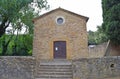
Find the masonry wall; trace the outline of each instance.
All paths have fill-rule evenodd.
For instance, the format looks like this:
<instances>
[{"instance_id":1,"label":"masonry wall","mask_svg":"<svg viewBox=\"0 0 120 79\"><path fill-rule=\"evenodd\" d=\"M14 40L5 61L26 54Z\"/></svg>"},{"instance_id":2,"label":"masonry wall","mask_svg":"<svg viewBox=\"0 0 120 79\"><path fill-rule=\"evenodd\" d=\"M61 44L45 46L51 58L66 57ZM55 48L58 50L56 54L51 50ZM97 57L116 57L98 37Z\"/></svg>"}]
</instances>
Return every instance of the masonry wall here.
<instances>
[{"instance_id":1,"label":"masonry wall","mask_svg":"<svg viewBox=\"0 0 120 79\"><path fill-rule=\"evenodd\" d=\"M110 41L108 48L107 49L106 56L120 56L120 45L116 45L111 42Z\"/></svg>"},{"instance_id":2,"label":"masonry wall","mask_svg":"<svg viewBox=\"0 0 120 79\"><path fill-rule=\"evenodd\" d=\"M87 38L86 24L86 20L84 18L76 16L76 15L59 10L58 10L54 12L44 16L34 22L35 26L34 30L34 34L33 51L33 56L34 56L38 59L54 59L53 54L53 42L56 41L66 41L67 45L66 44L67 48L67 59L76 59L88 57ZM64 17L65 21L65 23L61 25L57 25L56 22L56 18L58 17L60 16Z\"/></svg>"},{"instance_id":3,"label":"masonry wall","mask_svg":"<svg viewBox=\"0 0 120 79\"><path fill-rule=\"evenodd\" d=\"M77 60L73 60L73 79L120 79L120 57L116 57L118 56L114 57L111 57L97 58L85 59L87 58Z\"/></svg>"},{"instance_id":4,"label":"masonry wall","mask_svg":"<svg viewBox=\"0 0 120 79\"><path fill-rule=\"evenodd\" d=\"M99 45L95 45L94 47L88 47L89 51L89 57L91 58L95 58L104 57L106 51L107 43L108 42L104 43L103 43Z\"/></svg>"},{"instance_id":5,"label":"masonry wall","mask_svg":"<svg viewBox=\"0 0 120 79\"><path fill-rule=\"evenodd\" d=\"M73 79L120 79L120 57L114 56L116 57L112 57L96 58L84 58L76 60L74 60L72 61L73 67ZM35 59L32 57L9 57L5 56L7 57L0 57L0 79L35 79L35 70L37 66L36 65L36 59ZM39 62L38 64L40 64Z\"/></svg>"},{"instance_id":6,"label":"masonry wall","mask_svg":"<svg viewBox=\"0 0 120 79\"><path fill-rule=\"evenodd\" d=\"M4 57L0 57L0 79L34 79L34 74L35 60L33 57L10 57L6 56Z\"/></svg>"}]
</instances>

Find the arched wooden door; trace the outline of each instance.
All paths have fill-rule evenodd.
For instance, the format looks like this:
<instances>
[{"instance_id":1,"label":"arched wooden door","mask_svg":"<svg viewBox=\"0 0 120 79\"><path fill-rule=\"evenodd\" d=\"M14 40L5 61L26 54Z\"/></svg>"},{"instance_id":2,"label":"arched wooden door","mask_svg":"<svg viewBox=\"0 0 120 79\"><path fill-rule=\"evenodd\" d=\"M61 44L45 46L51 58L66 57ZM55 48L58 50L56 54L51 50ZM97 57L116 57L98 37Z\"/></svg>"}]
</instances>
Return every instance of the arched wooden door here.
<instances>
[{"instance_id":1,"label":"arched wooden door","mask_svg":"<svg viewBox=\"0 0 120 79\"><path fill-rule=\"evenodd\" d=\"M54 58L57 59L66 59L66 41L54 41L54 46L53 44L54 48L53 46L54 54Z\"/></svg>"}]
</instances>

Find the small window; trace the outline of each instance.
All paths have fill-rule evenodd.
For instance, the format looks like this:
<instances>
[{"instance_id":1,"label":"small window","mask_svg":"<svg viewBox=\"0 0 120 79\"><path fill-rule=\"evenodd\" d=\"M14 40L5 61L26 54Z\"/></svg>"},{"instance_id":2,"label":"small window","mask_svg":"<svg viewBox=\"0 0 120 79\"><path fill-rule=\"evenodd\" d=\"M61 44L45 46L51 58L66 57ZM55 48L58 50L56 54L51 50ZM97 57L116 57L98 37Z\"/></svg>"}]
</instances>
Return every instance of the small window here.
<instances>
[{"instance_id":1,"label":"small window","mask_svg":"<svg viewBox=\"0 0 120 79\"><path fill-rule=\"evenodd\" d=\"M64 18L63 17L59 17L56 19L56 23L59 25L63 24L64 22Z\"/></svg>"}]
</instances>

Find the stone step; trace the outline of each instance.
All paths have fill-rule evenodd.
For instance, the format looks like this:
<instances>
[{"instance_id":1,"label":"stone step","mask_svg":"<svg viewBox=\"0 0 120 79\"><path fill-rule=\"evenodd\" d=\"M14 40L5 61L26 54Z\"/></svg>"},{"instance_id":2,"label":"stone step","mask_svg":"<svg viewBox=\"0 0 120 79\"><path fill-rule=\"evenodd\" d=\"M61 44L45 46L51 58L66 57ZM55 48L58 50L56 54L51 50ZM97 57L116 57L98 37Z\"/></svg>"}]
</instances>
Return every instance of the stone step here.
<instances>
[{"instance_id":1,"label":"stone step","mask_svg":"<svg viewBox=\"0 0 120 79\"><path fill-rule=\"evenodd\" d=\"M72 69L40 69L37 71L42 72L72 72Z\"/></svg>"},{"instance_id":2,"label":"stone step","mask_svg":"<svg viewBox=\"0 0 120 79\"><path fill-rule=\"evenodd\" d=\"M72 75L72 72L38 72L39 75L45 75L43 74L48 75Z\"/></svg>"},{"instance_id":3,"label":"stone step","mask_svg":"<svg viewBox=\"0 0 120 79\"><path fill-rule=\"evenodd\" d=\"M35 77L37 78L72 78L72 74L40 74Z\"/></svg>"},{"instance_id":4,"label":"stone step","mask_svg":"<svg viewBox=\"0 0 120 79\"><path fill-rule=\"evenodd\" d=\"M34 78L37 79L73 79L71 78Z\"/></svg>"},{"instance_id":5,"label":"stone step","mask_svg":"<svg viewBox=\"0 0 120 79\"><path fill-rule=\"evenodd\" d=\"M36 77L36 79L72 79L72 66L70 61L64 60L51 60L53 61L49 60L42 60L44 61L40 61L40 63L37 68Z\"/></svg>"},{"instance_id":6,"label":"stone step","mask_svg":"<svg viewBox=\"0 0 120 79\"><path fill-rule=\"evenodd\" d=\"M52 74L54 75L39 75L35 77L37 78L72 78L72 75L56 75Z\"/></svg>"},{"instance_id":7,"label":"stone step","mask_svg":"<svg viewBox=\"0 0 120 79\"><path fill-rule=\"evenodd\" d=\"M56 59L54 60L42 60L40 61L40 65L71 65L72 64L71 61L66 60L62 59Z\"/></svg>"},{"instance_id":8,"label":"stone step","mask_svg":"<svg viewBox=\"0 0 120 79\"><path fill-rule=\"evenodd\" d=\"M40 65L39 68L57 68L68 69L73 67L70 65Z\"/></svg>"},{"instance_id":9,"label":"stone step","mask_svg":"<svg viewBox=\"0 0 120 79\"><path fill-rule=\"evenodd\" d=\"M50 76L55 77L68 77L73 75L71 74L50 74L46 73L48 74L39 74L39 76L47 76L45 77L49 76L52 77Z\"/></svg>"}]
</instances>

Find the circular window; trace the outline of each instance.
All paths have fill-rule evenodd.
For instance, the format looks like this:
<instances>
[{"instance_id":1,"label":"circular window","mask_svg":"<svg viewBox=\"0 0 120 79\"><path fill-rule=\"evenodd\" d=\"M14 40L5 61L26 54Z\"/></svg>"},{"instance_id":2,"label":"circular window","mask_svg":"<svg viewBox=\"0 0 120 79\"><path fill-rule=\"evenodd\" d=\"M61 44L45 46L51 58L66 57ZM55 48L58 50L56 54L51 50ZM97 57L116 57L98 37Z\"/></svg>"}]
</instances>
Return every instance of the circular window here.
<instances>
[{"instance_id":1,"label":"circular window","mask_svg":"<svg viewBox=\"0 0 120 79\"><path fill-rule=\"evenodd\" d=\"M59 17L56 19L56 23L60 25L64 23L64 18L63 17Z\"/></svg>"}]
</instances>

